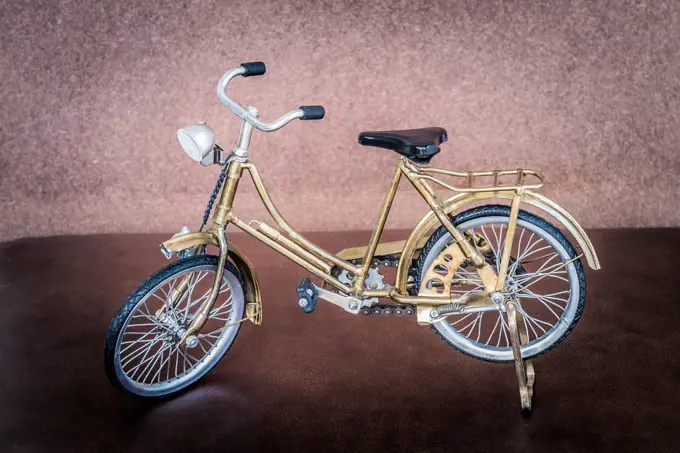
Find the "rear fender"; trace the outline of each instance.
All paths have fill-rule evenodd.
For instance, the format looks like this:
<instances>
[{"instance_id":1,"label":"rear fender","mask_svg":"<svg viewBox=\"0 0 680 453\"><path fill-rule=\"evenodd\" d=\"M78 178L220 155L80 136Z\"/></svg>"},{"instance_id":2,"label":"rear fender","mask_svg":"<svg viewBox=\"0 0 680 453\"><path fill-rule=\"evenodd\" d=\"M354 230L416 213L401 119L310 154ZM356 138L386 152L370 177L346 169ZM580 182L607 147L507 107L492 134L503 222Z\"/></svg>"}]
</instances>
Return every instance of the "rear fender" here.
<instances>
[{"instance_id":1,"label":"rear fender","mask_svg":"<svg viewBox=\"0 0 680 453\"><path fill-rule=\"evenodd\" d=\"M581 249L589 266L593 269L600 269L599 261L593 246L590 240L583 229L578 223L568 212L553 201L542 195L531 191L525 191L522 202L533 206L551 215L574 237ZM431 211L421 219L405 242L398 266L396 280L396 287L400 294L406 294L408 273L412 265L413 256L422 246L432 228L439 224L436 214ZM461 193L451 196L443 202L445 211L447 215L457 212L465 205L485 200L502 199L512 200L514 196L514 191L500 191L496 192L481 192Z\"/></svg>"}]
</instances>

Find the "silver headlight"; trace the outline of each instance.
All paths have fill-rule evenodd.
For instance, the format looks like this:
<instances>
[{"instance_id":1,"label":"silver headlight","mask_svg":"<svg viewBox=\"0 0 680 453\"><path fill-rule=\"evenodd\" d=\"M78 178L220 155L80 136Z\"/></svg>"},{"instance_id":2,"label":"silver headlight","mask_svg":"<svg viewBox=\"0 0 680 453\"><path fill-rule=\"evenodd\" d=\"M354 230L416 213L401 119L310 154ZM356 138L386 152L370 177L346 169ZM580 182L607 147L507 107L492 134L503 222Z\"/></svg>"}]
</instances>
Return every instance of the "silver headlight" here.
<instances>
[{"instance_id":1,"label":"silver headlight","mask_svg":"<svg viewBox=\"0 0 680 453\"><path fill-rule=\"evenodd\" d=\"M198 162L202 161L207 155L211 153L215 144L215 135L212 129L202 122L196 124L188 125L178 130L177 135L180 144L189 157Z\"/></svg>"}]
</instances>

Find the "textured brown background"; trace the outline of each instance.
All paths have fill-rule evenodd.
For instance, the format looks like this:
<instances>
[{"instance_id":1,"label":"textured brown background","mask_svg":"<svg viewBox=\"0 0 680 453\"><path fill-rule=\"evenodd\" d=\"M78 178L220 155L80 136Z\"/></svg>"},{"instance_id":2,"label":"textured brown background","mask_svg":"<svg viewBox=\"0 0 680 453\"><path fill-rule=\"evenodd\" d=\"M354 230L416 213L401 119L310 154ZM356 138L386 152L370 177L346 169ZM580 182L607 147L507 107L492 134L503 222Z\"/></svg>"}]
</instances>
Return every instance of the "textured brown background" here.
<instances>
[{"instance_id":1,"label":"textured brown background","mask_svg":"<svg viewBox=\"0 0 680 453\"><path fill-rule=\"evenodd\" d=\"M269 65L266 77L237 80L232 92L240 101L258 106L267 121L298 105L319 103L327 107L327 118L320 122L295 122L278 133L254 136L252 154L282 211L302 230L370 228L395 159L389 151L360 148L355 139L361 130L439 125L448 129L451 138L434 164L463 170L526 166L542 170L549 177L546 191L589 227L652 226L680 225L677 143L680 139L678 73L680 46L680 2L669 0L646 2L562 1L477 2L381 1L362 2L214 1L3 1L0 7L0 210L0 233L4 239L37 234L174 230L188 221L195 228L219 169L202 169L183 155L174 136L178 125L203 119L214 127L224 148L233 146L239 122L216 98L214 90L223 71L244 61L263 60ZM402 194L390 227L406 227L425 211L411 189ZM252 187L248 187L240 204L243 216L257 213ZM332 202L328 216L319 215Z\"/></svg>"}]
</instances>

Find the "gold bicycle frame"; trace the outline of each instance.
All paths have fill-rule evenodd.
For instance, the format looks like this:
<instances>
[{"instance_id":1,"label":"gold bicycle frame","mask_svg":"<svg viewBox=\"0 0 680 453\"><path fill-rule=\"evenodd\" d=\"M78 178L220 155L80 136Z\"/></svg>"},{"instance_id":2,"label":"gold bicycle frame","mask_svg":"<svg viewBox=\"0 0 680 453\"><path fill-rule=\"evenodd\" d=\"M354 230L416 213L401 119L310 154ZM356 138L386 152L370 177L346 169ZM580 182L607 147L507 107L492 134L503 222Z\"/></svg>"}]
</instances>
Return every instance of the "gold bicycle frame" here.
<instances>
[{"instance_id":1,"label":"gold bicycle frame","mask_svg":"<svg viewBox=\"0 0 680 453\"><path fill-rule=\"evenodd\" d=\"M376 226L368 243L361 265L355 265L315 245L299 234L290 226L277 209L269 195L254 164L248 163L232 162L228 171L227 181L213 219L214 228L220 229L232 224L269 246L333 287L361 298L367 291L370 297L392 297L389 292L369 291L364 290L364 282L374 256L402 176L404 174L427 202L443 224L446 225L460 245L463 253L480 267L485 265L484 259L463 237L459 230L452 225L442 210L441 201L425 180L437 181L433 177L422 175L421 170L402 157L397 165L380 210ZM260 221L243 222L233 210L233 202L238 185L244 171L248 172L266 209L283 233ZM330 270L336 266L357 276L351 288L332 276ZM407 296L403 294L398 299L402 303ZM254 228L251 223L258 223Z\"/></svg>"},{"instance_id":2,"label":"gold bicycle frame","mask_svg":"<svg viewBox=\"0 0 680 453\"><path fill-rule=\"evenodd\" d=\"M485 296L503 288L510 258L510 247L503 250L499 275L488 265L480 252L452 223L449 215L464 202L488 198L503 198L511 200L511 210L505 241L512 241L521 201L536 205L557 216L574 235L582 247L591 267L600 268L590 242L574 219L555 204L544 198L545 207L540 204L541 198L532 191L543 186L543 176L538 172L526 169L473 172L459 172L419 166L402 157L398 162L380 210L376 226L366 247L333 254L312 243L293 229L279 212L266 189L255 164L248 162L231 161L228 165L226 181L213 217L213 226L208 232L190 233L173 238L161 244L165 250L176 251L199 245L214 245L220 247L220 258L216 275L221 275L228 255L239 256L240 271L248 282L250 297L247 301L246 316L258 324L261 320L261 298L252 267L240 252L230 253L233 246L226 241L225 228L232 224L291 260L336 289L358 299L381 297L416 305L418 310L418 323L425 324L431 322L428 317L431 309L453 303L464 303L478 306L493 305L489 297L470 300L462 298L452 299L450 295L433 293L410 296L407 291L406 275L417 247L422 245L424 235L437 222L445 226L453 237L462 255L476 267L486 289ZM402 176L410 182L430 207L431 211L418 225L407 241L381 245L384 249L401 254L395 285L389 289L367 290L363 286L374 257ZM264 206L279 229L257 220L245 222L234 213L233 202L244 171L248 173ZM219 283L216 277L209 298L191 324L185 337L196 333L206 321L217 297ZM356 279L350 288L331 274L334 267L347 271L355 275ZM453 197L443 201L435 192L430 183L458 193ZM435 178L433 174L453 177L464 181L465 187L453 186ZM348 256L358 257L357 252L363 252L361 264L357 265L350 262ZM491 181L486 185L476 185L483 177Z\"/></svg>"},{"instance_id":3,"label":"gold bicycle frame","mask_svg":"<svg viewBox=\"0 0 680 453\"><path fill-rule=\"evenodd\" d=\"M209 245L219 247L220 252L214 279L209 293L183 335L180 344L190 346L198 341L195 337L208 319L217 298L228 258L235 265L243 282L246 315L233 324L249 320L258 325L262 322L261 291L252 265L239 249L226 240L226 227L232 224L296 263L337 291L336 293L317 286L318 296L354 314L358 314L360 308L372 304L367 299L388 298L396 302L415 305L419 324L430 324L464 309L472 311L506 311L510 338L523 409L530 410L536 374L532 362L522 358L521 345L528 342L524 318L517 308L515 299L504 290L521 203L528 204L551 215L573 236L583 252L560 264L565 266L583 256L592 269L600 268L595 250L582 228L570 214L551 200L535 192L545 181L539 172L528 169L461 172L419 166L402 156L398 162L380 210L375 228L367 246L350 248L333 254L312 243L293 229L279 212L270 197L254 164L248 162L248 149L253 128L266 132L278 130L294 119L319 119L308 117L304 107L290 112L270 123L259 121L259 111L253 106L245 108L227 96L227 84L236 76L258 75L245 64L225 73L218 85L218 97L242 122L237 144L223 162L221 150L204 155L201 162L226 164L227 178L214 214L212 226L209 231L176 235L160 245L166 258L189 248L195 254L203 254ZM462 232L452 223L451 215L467 204L487 201L493 199L509 200L510 208L504 244L497 273L487 262L483 253L489 253L490 245L475 232ZM381 244L380 240L402 176L409 181L431 209L419 222L406 240ZM244 221L234 213L233 202L244 171L249 174L265 207L278 229L258 220ZM419 289L407 279L415 255L425 244L433 228L443 225L453 238L423 273ZM399 256L395 285L373 290L365 289L365 281L376 256ZM475 267L484 287L482 291L453 298L449 290L457 271L464 261ZM187 292L193 274L188 274L156 314L175 307ZM338 269L353 274L354 282L346 285L333 275ZM442 200L433 189L434 184L455 194ZM459 179L463 184L452 185L437 179L438 175ZM257 63L259 74L264 73L264 63ZM444 275L451 275L450 281L440 279ZM487 179L487 184L480 184L479 179Z\"/></svg>"}]
</instances>

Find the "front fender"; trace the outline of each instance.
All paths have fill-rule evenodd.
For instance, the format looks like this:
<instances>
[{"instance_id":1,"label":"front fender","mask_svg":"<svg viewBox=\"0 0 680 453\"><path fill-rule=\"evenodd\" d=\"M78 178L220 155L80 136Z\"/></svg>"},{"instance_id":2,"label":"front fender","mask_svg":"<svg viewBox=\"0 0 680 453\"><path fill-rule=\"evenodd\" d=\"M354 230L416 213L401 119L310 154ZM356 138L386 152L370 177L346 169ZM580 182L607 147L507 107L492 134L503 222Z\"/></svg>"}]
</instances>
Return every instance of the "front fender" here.
<instances>
[{"instance_id":1,"label":"front fender","mask_svg":"<svg viewBox=\"0 0 680 453\"><path fill-rule=\"evenodd\" d=\"M583 229L578 223L568 212L553 201L542 195L531 191L526 191L521 201L548 213L563 225L576 240L582 250L588 264L594 270L600 269L599 261L593 246L590 240ZM418 223L405 243L400 259L397 271L396 282L397 290L402 294L406 294L408 272L412 264L413 255L431 229L436 226L439 222L435 214L431 211ZM483 192L459 193L448 198L443 202L445 211L448 216L460 210L465 205L483 200L500 199L512 200L515 192L509 191L500 191L496 192Z\"/></svg>"},{"instance_id":2,"label":"front fender","mask_svg":"<svg viewBox=\"0 0 680 453\"><path fill-rule=\"evenodd\" d=\"M238 270L242 278L244 285L244 295L246 304L245 309L245 315L250 321L257 325L261 325L262 321L262 304L261 289L253 267L251 263L242 251L232 243L227 241L228 257ZM165 252L172 252L177 253L188 248L201 245L210 245L219 246L217 238L211 231L205 232L190 233L176 236L169 239L161 244L161 248Z\"/></svg>"}]
</instances>

